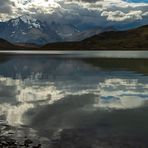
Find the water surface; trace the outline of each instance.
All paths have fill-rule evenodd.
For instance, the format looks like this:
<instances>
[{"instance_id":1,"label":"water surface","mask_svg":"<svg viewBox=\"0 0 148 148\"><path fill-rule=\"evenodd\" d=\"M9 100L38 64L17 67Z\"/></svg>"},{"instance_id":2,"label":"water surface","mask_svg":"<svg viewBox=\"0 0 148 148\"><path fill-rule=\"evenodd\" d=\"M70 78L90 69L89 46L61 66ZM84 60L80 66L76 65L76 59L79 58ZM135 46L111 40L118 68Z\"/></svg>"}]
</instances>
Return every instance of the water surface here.
<instances>
[{"instance_id":1,"label":"water surface","mask_svg":"<svg viewBox=\"0 0 148 148\"><path fill-rule=\"evenodd\" d=\"M26 136L32 139L37 143L42 143L42 147L55 148L78 148L80 147L85 148L89 147L94 148L101 147L105 148L116 147L134 147L147 147L148 126L148 65L148 59L138 58L95 58L90 56L86 58L79 56L72 57L52 55L13 55L9 56L3 55L0 62L0 109L1 131L4 125L10 125L11 129L3 130L2 134L8 135L8 132L12 132L14 137L19 140L23 139Z\"/></svg>"},{"instance_id":2,"label":"water surface","mask_svg":"<svg viewBox=\"0 0 148 148\"><path fill-rule=\"evenodd\" d=\"M141 58L139 59L144 58L148 58L148 51L118 51L114 50L116 51L111 50L109 51L104 50L106 51L86 51L82 50L81 52L81 50L77 51L65 51L67 50L59 51L42 50L15 50L17 51L13 50L0 50L0 53L3 54L21 55L22 54L31 55L29 54L34 55L55 55L59 57L74 57L85 58L83 57L88 58L88 57L95 58L93 57L100 58Z\"/></svg>"}]
</instances>

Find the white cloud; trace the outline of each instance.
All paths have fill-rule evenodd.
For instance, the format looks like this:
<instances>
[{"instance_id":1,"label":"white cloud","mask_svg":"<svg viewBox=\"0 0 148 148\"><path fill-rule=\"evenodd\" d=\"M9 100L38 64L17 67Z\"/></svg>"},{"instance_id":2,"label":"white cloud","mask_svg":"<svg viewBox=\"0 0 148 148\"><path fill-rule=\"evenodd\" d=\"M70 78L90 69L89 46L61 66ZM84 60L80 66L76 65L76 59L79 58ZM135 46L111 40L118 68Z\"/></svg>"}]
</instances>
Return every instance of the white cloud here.
<instances>
[{"instance_id":1,"label":"white cloud","mask_svg":"<svg viewBox=\"0 0 148 148\"><path fill-rule=\"evenodd\" d=\"M148 16L148 12L146 12L141 15L145 16Z\"/></svg>"},{"instance_id":2,"label":"white cloud","mask_svg":"<svg viewBox=\"0 0 148 148\"><path fill-rule=\"evenodd\" d=\"M148 13L148 3L131 3L126 1L120 0L95 0L92 2L90 2L86 0L65 0L67 1L61 0L6 0L10 2L6 4L11 8L9 12L6 12L0 15L0 19L2 20L6 20L25 14L29 14L34 16L35 17L39 17L46 20L51 21L65 22L66 23L71 21L71 22L75 21L79 22L80 21L84 23L92 23L100 25L102 23L106 21L110 22L122 22L126 21L133 22L133 21L147 19ZM14 6L11 6L13 2ZM1 8L0 6L0 10L1 12ZM11 11L11 15L10 14Z\"/></svg>"},{"instance_id":3,"label":"white cloud","mask_svg":"<svg viewBox=\"0 0 148 148\"><path fill-rule=\"evenodd\" d=\"M125 13L121 11L113 11L115 12L109 11L103 11L101 15L102 16L108 17L107 18L107 20L112 21L127 21L138 20L142 20L142 11L140 10L136 10L138 11L130 11L127 13Z\"/></svg>"}]
</instances>

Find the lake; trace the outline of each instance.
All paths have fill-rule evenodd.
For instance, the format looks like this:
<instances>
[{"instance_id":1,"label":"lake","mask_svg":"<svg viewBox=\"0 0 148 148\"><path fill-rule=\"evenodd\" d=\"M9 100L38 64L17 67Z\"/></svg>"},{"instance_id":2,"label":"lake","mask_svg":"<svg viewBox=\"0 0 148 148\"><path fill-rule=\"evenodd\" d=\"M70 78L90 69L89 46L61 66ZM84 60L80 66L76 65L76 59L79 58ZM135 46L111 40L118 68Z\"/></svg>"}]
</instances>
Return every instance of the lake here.
<instances>
[{"instance_id":1,"label":"lake","mask_svg":"<svg viewBox=\"0 0 148 148\"><path fill-rule=\"evenodd\" d=\"M13 50L0 50L0 54L4 54L19 55L23 54L30 55L28 54L35 55L55 55L59 57L77 57L78 59L78 57L82 58L80 57L86 58L90 57L95 58L93 57L102 58L148 58L148 51L112 51L114 50L106 51L83 51L85 50L81 51L82 50L76 51L56 51L40 50L19 50L21 51L15 50L17 51Z\"/></svg>"},{"instance_id":2,"label":"lake","mask_svg":"<svg viewBox=\"0 0 148 148\"><path fill-rule=\"evenodd\" d=\"M148 144L147 138L148 134L148 52L145 51L141 52L125 52L112 53L112 54L100 52L86 53L57 53L49 54L45 53L41 55L33 53L33 54L28 53L22 54L21 52L1 55L0 62L0 134L4 137L10 137L17 140L18 143L22 145L26 138L31 140L34 145L42 144L40 147L47 148L101 148L128 148L126 147L135 148L147 148Z\"/></svg>"}]
</instances>

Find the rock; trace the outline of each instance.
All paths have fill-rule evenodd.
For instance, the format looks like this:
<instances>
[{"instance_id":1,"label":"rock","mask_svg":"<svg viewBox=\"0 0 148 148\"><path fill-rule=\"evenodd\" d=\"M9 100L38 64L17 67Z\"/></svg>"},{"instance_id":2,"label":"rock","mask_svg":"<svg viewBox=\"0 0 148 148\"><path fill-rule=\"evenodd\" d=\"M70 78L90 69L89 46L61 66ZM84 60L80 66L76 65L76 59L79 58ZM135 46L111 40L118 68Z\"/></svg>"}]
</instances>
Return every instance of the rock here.
<instances>
[{"instance_id":1,"label":"rock","mask_svg":"<svg viewBox=\"0 0 148 148\"><path fill-rule=\"evenodd\" d=\"M33 143L30 139L26 139L24 142L24 146L28 147Z\"/></svg>"},{"instance_id":2,"label":"rock","mask_svg":"<svg viewBox=\"0 0 148 148\"><path fill-rule=\"evenodd\" d=\"M31 148L41 148L41 144L36 145L38 146L34 146Z\"/></svg>"}]
</instances>

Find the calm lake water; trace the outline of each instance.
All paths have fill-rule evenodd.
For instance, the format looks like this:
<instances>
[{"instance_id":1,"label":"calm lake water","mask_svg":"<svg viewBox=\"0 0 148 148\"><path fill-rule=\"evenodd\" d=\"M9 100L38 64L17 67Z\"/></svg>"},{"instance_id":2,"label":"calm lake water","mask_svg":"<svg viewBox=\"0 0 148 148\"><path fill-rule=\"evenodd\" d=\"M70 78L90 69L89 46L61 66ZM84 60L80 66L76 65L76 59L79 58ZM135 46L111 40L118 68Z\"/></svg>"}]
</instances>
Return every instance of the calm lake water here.
<instances>
[{"instance_id":1,"label":"calm lake water","mask_svg":"<svg viewBox=\"0 0 148 148\"><path fill-rule=\"evenodd\" d=\"M5 51L0 50L0 54L7 53L15 55L17 54L18 55L23 54L30 55L28 54L41 55L57 55L61 57L78 57L76 58L81 57L79 58L83 57L84 58L95 57L99 58L98 57L102 58L106 57L107 58L148 58L148 51L83 51L85 50L81 51L82 50L78 51L53 51L43 50L39 51L41 50L36 50L32 51L26 50L25 51L21 50L20 51L16 50L17 51L13 50L14 51L10 50L3 50Z\"/></svg>"},{"instance_id":2,"label":"calm lake water","mask_svg":"<svg viewBox=\"0 0 148 148\"><path fill-rule=\"evenodd\" d=\"M91 56L75 55L68 56L50 55L3 55L0 59L0 123L1 135L11 136L20 141L26 137L30 139L35 143L41 143L43 148L101 148L128 148L126 147L135 148L148 148L148 143L147 139L148 135L148 60L144 54L136 55L138 57L129 58L129 54L123 58L116 57L112 58L105 57L103 58Z\"/></svg>"}]
</instances>

